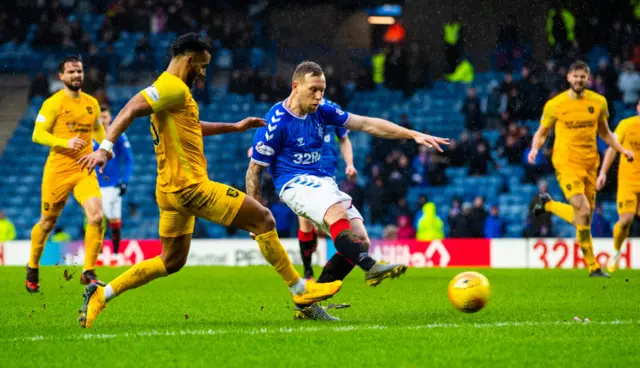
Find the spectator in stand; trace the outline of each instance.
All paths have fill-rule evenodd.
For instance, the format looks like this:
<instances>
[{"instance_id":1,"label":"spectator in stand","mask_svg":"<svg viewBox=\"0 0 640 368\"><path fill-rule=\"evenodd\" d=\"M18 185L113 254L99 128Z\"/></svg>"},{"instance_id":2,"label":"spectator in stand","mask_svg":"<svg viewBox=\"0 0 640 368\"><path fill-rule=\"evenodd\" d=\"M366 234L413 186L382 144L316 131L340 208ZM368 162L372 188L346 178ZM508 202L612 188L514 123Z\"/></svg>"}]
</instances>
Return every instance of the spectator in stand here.
<instances>
[{"instance_id":1,"label":"spectator in stand","mask_svg":"<svg viewBox=\"0 0 640 368\"><path fill-rule=\"evenodd\" d=\"M344 180L340 184L340 190L352 197L352 204L357 208L364 208L365 198L365 193L362 187L358 183L356 176L351 176Z\"/></svg>"},{"instance_id":2,"label":"spectator in stand","mask_svg":"<svg viewBox=\"0 0 640 368\"><path fill-rule=\"evenodd\" d=\"M398 228L396 225L390 224L386 226L385 226L383 230L382 238L385 240L398 240Z\"/></svg>"},{"instance_id":3,"label":"spectator in stand","mask_svg":"<svg viewBox=\"0 0 640 368\"><path fill-rule=\"evenodd\" d=\"M0 243L1 243L13 240L16 238L16 233L14 224L5 216L4 212L0 211Z\"/></svg>"},{"instance_id":4,"label":"spectator in stand","mask_svg":"<svg viewBox=\"0 0 640 368\"><path fill-rule=\"evenodd\" d=\"M469 87L467 90L467 96L463 103L462 108L462 113L465 117L465 125L467 130L474 131L482 130L484 126L484 118L483 114L481 110L481 104L479 98L478 100L476 89L473 87Z\"/></svg>"},{"instance_id":5,"label":"spectator in stand","mask_svg":"<svg viewBox=\"0 0 640 368\"><path fill-rule=\"evenodd\" d=\"M484 225L484 237L492 239L495 238L502 238L506 231L506 223L500 218L499 213L499 208L497 204L491 204L489 214L486 219Z\"/></svg>"},{"instance_id":6,"label":"spectator in stand","mask_svg":"<svg viewBox=\"0 0 640 368\"><path fill-rule=\"evenodd\" d=\"M33 97L37 96L47 99L50 95L50 86L49 81L46 75L42 72L38 72L32 82L29 88L28 96L28 100L31 101Z\"/></svg>"},{"instance_id":7,"label":"spectator in stand","mask_svg":"<svg viewBox=\"0 0 640 368\"><path fill-rule=\"evenodd\" d=\"M426 185L428 182L428 173L430 164L431 156L426 146L419 146L418 153L414 158L412 162L412 174L411 178L413 184L420 185Z\"/></svg>"},{"instance_id":8,"label":"spectator in stand","mask_svg":"<svg viewBox=\"0 0 640 368\"><path fill-rule=\"evenodd\" d=\"M444 225L441 219L436 215L436 207L434 203L428 202L423 207L417 219L417 232L416 236L418 240L424 241L439 240L444 238Z\"/></svg>"},{"instance_id":9,"label":"spectator in stand","mask_svg":"<svg viewBox=\"0 0 640 368\"><path fill-rule=\"evenodd\" d=\"M538 184L538 193L535 194L530 202L526 226L523 232L523 237L550 237L554 236L553 230L551 213L545 211L538 216L534 216L531 214L536 203L538 203L540 195L548 195L548 183L544 180L540 180Z\"/></svg>"},{"instance_id":10,"label":"spectator in stand","mask_svg":"<svg viewBox=\"0 0 640 368\"><path fill-rule=\"evenodd\" d=\"M384 203L384 185L381 177L377 176L371 180L366 193L366 198L367 202L370 212L370 220L372 224L382 224L386 213Z\"/></svg>"},{"instance_id":11,"label":"spectator in stand","mask_svg":"<svg viewBox=\"0 0 640 368\"><path fill-rule=\"evenodd\" d=\"M515 122L511 122L506 130L501 129L497 144L496 145L496 150L498 157L505 158L507 159L509 164L516 164L521 162L522 154L524 148L521 144L520 139L520 130Z\"/></svg>"},{"instance_id":12,"label":"spectator in stand","mask_svg":"<svg viewBox=\"0 0 640 368\"><path fill-rule=\"evenodd\" d=\"M520 120L523 116L523 111L525 104L522 96L517 87L513 86L509 92L507 99L506 106L506 110L503 114L503 123L507 124L508 122L516 120Z\"/></svg>"},{"instance_id":13,"label":"spectator in stand","mask_svg":"<svg viewBox=\"0 0 640 368\"><path fill-rule=\"evenodd\" d=\"M397 240L405 240L416 239L416 230L412 227L410 218L406 215L402 215L398 217L397 223L398 229Z\"/></svg>"},{"instance_id":14,"label":"spectator in stand","mask_svg":"<svg viewBox=\"0 0 640 368\"><path fill-rule=\"evenodd\" d=\"M617 100L621 97L617 86L618 80L618 74L614 68L612 67L607 58L601 58L597 71L595 73L595 77L601 77L604 88L606 94L605 96L608 101L612 101ZM609 104L610 109L612 104Z\"/></svg>"},{"instance_id":15,"label":"spectator in stand","mask_svg":"<svg viewBox=\"0 0 640 368\"><path fill-rule=\"evenodd\" d=\"M461 147L456 139L451 139L450 144L448 148L445 152L444 156L447 160L449 166L456 167L463 167L466 163L467 157L466 159L465 153Z\"/></svg>"},{"instance_id":16,"label":"spectator in stand","mask_svg":"<svg viewBox=\"0 0 640 368\"><path fill-rule=\"evenodd\" d=\"M604 238L609 238L613 236L612 229L610 221L605 218L603 211L602 202L597 202L593 217L591 226L592 232L593 237Z\"/></svg>"},{"instance_id":17,"label":"spectator in stand","mask_svg":"<svg viewBox=\"0 0 640 368\"><path fill-rule=\"evenodd\" d=\"M622 94L622 99L624 103L626 108L633 108L638 100L640 96L639 97L640 85L640 74L634 70L634 66L632 62L628 61L624 63L623 70L620 74L618 80L618 86Z\"/></svg>"},{"instance_id":18,"label":"spectator in stand","mask_svg":"<svg viewBox=\"0 0 640 368\"><path fill-rule=\"evenodd\" d=\"M488 86L489 94L487 99L486 114L486 126L490 129L496 129L499 125L501 113L507 105L503 104L503 99L500 90L499 85L497 81L491 81Z\"/></svg>"},{"instance_id":19,"label":"spectator in stand","mask_svg":"<svg viewBox=\"0 0 640 368\"><path fill-rule=\"evenodd\" d=\"M485 208L484 198L481 196L477 196L474 198L473 205L470 215L469 232L470 237L475 238L482 238L486 235L484 235L485 222L488 214Z\"/></svg>"},{"instance_id":20,"label":"spectator in stand","mask_svg":"<svg viewBox=\"0 0 640 368\"><path fill-rule=\"evenodd\" d=\"M489 164L493 164L498 171L499 166L493 158L490 153L488 144L482 141L477 144L475 151L471 155L469 159L469 165L468 176L483 176L487 174L489 170Z\"/></svg>"},{"instance_id":21,"label":"spectator in stand","mask_svg":"<svg viewBox=\"0 0 640 368\"><path fill-rule=\"evenodd\" d=\"M561 76L557 73L556 68L556 62L553 60L547 60L545 63L545 69L542 73L542 82L545 86L547 90L551 92L555 91L556 93L560 91L563 87L562 80Z\"/></svg>"},{"instance_id":22,"label":"spectator in stand","mask_svg":"<svg viewBox=\"0 0 640 368\"><path fill-rule=\"evenodd\" d=\"M451 206L447 220L449 227L449 238L463 238L467 237L469 221L465 215L467 211L470 215L471 208L471 204L467 203L464 204L464 212L458 199L454 199Z\"/></svg>"}]
</instances>

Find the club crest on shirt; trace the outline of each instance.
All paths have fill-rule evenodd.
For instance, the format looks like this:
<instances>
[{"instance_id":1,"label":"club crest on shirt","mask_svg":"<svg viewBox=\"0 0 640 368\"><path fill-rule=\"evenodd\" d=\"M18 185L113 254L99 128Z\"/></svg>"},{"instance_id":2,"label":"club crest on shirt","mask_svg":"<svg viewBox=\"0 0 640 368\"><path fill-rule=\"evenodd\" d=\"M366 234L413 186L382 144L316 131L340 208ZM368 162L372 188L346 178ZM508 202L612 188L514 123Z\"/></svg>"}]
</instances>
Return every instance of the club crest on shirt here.
<instances>
[{"instance_id":1,"label":"club crest on shirt","mask_svg":"<svg viewBox=\"0 0 640 368\"><path fill-rule=\"evenodd\" d=\"M75 122L67 122L67 124L66 124L70 132L73 132L75 129L77 125L77 123Z\"/></svg>"},{"instance_id":2,"label":"club crest on shirt","mask_svg":"<svg viewBox=\"0 0 640 368\"><path fill-rule=\"evenodd\" d=\"M589 113L593 114L595 110L593 106L589 106L588 109Z\"/></svg>"},{"instance_id":3,"label":"club crest on shirt","mask_svg":"<svg viewBox=\"0 0 640 368\"><path fill-rule=\"evenodd\" d=\"M92 108L90 106L86 106L86 109L89 114L92 114L93 112Z\"/></svg>"}]
</instances>

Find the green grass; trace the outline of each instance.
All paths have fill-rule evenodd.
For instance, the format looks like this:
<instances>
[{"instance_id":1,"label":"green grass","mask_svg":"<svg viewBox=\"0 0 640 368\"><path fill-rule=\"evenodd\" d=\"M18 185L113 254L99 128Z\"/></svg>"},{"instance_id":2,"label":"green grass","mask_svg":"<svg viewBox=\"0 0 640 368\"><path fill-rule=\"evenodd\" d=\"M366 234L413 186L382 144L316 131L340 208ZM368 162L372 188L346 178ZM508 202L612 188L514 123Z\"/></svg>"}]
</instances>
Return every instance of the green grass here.
<instances>
[{"instance_id":1,"label":"green grass","mask_svg":"<svg viewBox=\"0 0 640 368\"><path fill-rule=\"evenodd\" d=\"M475 314L464 314L453 309L448 301L446 290L449 280L462 269L411 269L401 279L385 281L377 288L365 287L362 271L356 271L348 278L341 292L331 301L352 303L352 308L332 312L343 320L334 324L292 320L292 303L285 287L273 271L265 267L235 268L192 267L114 299L89 331L80 329L76 320L83 290L78 281L78 272L69 282L63 277L64 267L44 267L41 271L41 295L29 295L24 288L24 268L1 267L0 272L0 355L3 367L20 366L75 366L81 363L84 367L151 366L168 367L294 366L298 367L317 366L414 367L437 366L634 366L638 361L637 341L640 337L640 271L619 271L611 280L589 279L585 271L557 270L479 270L490 279L493 297L485 309ZM114 277L123 269L99 269L98 273L105 281ZM574 316L590 318L590 324L572 322Z\"/></svg>"}]
</instances>

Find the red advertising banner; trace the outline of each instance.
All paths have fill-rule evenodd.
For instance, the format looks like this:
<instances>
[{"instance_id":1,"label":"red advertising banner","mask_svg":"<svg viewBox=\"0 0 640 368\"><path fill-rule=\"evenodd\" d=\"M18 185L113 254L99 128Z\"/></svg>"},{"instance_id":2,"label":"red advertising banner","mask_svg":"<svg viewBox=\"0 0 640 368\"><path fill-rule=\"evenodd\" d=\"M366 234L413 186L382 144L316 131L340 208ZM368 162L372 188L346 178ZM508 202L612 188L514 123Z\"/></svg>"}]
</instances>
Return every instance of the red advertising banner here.
<instances>
[{"instance_id":1,"label":"red advertising banner","mask_svg":"<svg viewBox=\"0 0 640 368\"><path fill-rule=\"evenodd\" d=\"M407 264L411 267L491 267L491 239L447 239L427 242L412 240L373 240L370 253L375 259L382 260L392 263L400 263Z\"/></svg>"}]
</instances>

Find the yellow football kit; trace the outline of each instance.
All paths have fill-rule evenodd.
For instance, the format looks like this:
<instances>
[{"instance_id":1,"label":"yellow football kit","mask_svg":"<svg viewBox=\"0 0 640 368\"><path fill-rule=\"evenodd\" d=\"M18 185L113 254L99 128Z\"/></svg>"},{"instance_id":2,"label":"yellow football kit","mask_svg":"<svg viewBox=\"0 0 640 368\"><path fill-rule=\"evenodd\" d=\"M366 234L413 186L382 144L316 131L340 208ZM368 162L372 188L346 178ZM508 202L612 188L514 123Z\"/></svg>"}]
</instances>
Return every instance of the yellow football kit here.
<instances>
[{"instance_id":1,"label":"yellow football kit","mask_svg":"<svg viewBox=\"0 0 640 368\"><path fill-rule=\"evenodd\" d=\"M42 212L46 215L59 215L65 205L68 195L72 192L80 204L93 197L101 197L99 186L95 172L89 174L85 171L81 171L78 162L80 158L92 152L92 137L101 142L105 135L104 128L99 119L100 113L100 108L96 99L82 92L78 98L73 98L61 90L45 100L37 117L33 135L34 141L52 147L45 165L42 183ZM69 140L76 137L82 139L87 145L81 150L69 149L67 145Z\"/></svg>"},{"instance_id":2,"label":"yellow football kit","mask_svg":"<svg viewBox=\"0 0 640 368\"><path fill-rule=\"evenodd\" d=\"M565 91L548 101L545 105L541 124L548 128L555 127L555 140L553 148L552 162L556 172L558 182L566 198L569 199L578 194L585 194L588 199L592 209L594 208L596 191L595 186L600 159L597 147L597 132L599 119L609 117L607 102L604 97L586 89L582 98L576 99L569 97L569 91Z\"/></svg>"},{"instance_id":3,"label":"yellow football kit","mask_svg":"<svg viewBox=\"0 0 640 368\"><path fill-rule=\"evenodd\" d=\"M618 178L617 205L618 213L636 213L638 206L638 195L640 195L640 160L637 159L631 162L621 156L619 165ZM633 151L636 156L640 155L640 116L635 116L621 121L615 131L617 139L625 149Z\"/></svg>"},{"instance_id":4,"label":"yellow football kit","mask_svg":"<svg viewBox=\"0 0 640 368\"><path fill-rule=\"evenodd\" d=\"M185 83L175 75L165 72L152 85L141 92L153 110L150 129L157 158L158 172L156 191L156 196L160 212L159 234L163 237L173 237L193 233L196 216L228 227L235 217L243 202L245 194L221 183L209 181L206 168L207 164L204 153L198 106Z\"/></svg>"}]
</instances>

